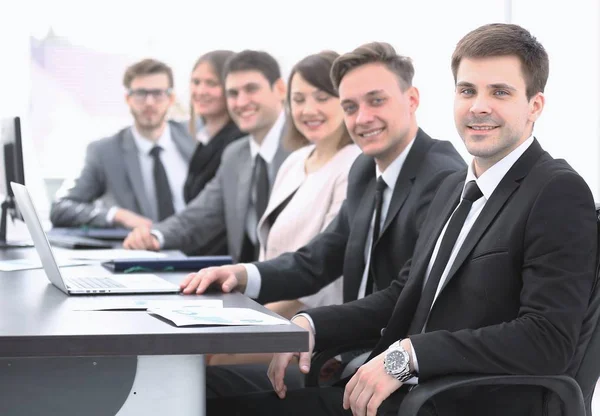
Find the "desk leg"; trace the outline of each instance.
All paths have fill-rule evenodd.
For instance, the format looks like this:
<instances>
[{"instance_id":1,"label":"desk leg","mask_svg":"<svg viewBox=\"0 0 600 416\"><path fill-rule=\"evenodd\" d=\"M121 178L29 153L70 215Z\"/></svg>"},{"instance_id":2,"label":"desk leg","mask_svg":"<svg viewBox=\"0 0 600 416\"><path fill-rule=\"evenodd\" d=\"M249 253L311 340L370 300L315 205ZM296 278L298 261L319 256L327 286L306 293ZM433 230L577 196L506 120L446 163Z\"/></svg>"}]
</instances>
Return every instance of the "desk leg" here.
<instances>
[{"instance_id":1,"label":"desk leg","mask_svg":"<svg viewBox=\"0 0 600 416\"><path fill-rule=\"evenodd\" d=\"M79 357L27 358L0 358L0 416L44 415L79 416L123 416L156 415L205 416L205 378L204 355L172 355L167 356Z\"/></svg>"},{"instance_id":2,"label":"desk leg","mask_svg":"<svg viewBox=\"0 0 600 416\"><path fill-rule=\"evenodd\" d=\"M176 414L182 416L205 416L205 364L203 355L173 355L169 356L138 356L135 379L129 395L116 416L161 415L167 415Z\"/></svg>"}]
</instances>

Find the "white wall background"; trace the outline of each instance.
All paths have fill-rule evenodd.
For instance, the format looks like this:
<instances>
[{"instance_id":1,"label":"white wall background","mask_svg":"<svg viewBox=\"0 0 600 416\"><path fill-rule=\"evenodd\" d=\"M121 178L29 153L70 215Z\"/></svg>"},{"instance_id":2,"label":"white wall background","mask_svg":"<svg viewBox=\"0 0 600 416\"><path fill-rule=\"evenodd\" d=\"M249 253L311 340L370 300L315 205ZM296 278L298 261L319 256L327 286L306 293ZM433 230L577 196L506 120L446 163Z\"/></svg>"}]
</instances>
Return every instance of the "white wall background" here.
<instances>
[{"instance_id":1,"label":"white wall background","mask_svg":"<svg viewBox=\"0 0 600 416\"><path fill-rule=\"evenodd\" d=\"M285 76L296 61L308 54L329 48L343 53L362 43L375 40L391 42L401 53L413 57L416 69L415 84L421 91L420 125L434 137L451 140L468 161L468 156L455 130L452 116L453 82L449 66L451 54L457 41L470 30L482 24L510 20L527 28L546 46L551 60L550 78L546 89L547 103L545 113L536 125L536 135L553 156L567 159L586 179L596 198L600 200L599 150L600 128L600 6L597 0L546 1L540 0L424 0L414 1L390 0L304 0L296 3L273 0L227 0L218 2L173 0L105 0L100 3L62 0L28 0L0 5L0 115L27 114L29 102L29 36L43 37L51 26L57 35L88 48L129 54L136 58L151 56L167 61L174 69L177 94L187 99L187 84L193 62L201 53L218 48L238 50L247 48L267 50L279 60ZM33 138L27 136L27 118L24 117L26 164L26 178L42 199L41 177L62 173L77 174L82 158L80 141L99 136L95 131L71 139L77 154L63 158L36 153Z\"/></svg>"}]
</instances>

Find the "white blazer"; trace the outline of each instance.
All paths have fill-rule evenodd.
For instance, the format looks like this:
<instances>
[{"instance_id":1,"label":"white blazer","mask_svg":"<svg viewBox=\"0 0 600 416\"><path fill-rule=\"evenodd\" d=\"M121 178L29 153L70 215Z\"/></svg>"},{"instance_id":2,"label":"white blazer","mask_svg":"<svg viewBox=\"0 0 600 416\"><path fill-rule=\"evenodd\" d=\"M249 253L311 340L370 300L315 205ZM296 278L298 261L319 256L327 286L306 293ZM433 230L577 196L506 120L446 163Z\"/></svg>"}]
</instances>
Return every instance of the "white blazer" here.
<instances>
[{"instance_id":1,"label":"white blazer","mask_svg":"<svg viewBox=\"0 0 600 416\"><path fill-rule=\"evenodd\" d=\"M290 154L281 166L272 189L268 205L258 225L258 236L261 247L259 261L268 260L287 252L294 251L306 244L329 224L337 214L346 196L349 169L361 151L356 145L350 144L339 150L331 160L317 171L307 175L305 171L305 162L314 149L314 145L306 146ZM342 279L341 277L316 293L316 294L298 299L310 308L315 307L343 303L342 290ZM293 192L296 192L271 226L267 220L270 214L280 206Z\"/></svg>"}]
</instances>

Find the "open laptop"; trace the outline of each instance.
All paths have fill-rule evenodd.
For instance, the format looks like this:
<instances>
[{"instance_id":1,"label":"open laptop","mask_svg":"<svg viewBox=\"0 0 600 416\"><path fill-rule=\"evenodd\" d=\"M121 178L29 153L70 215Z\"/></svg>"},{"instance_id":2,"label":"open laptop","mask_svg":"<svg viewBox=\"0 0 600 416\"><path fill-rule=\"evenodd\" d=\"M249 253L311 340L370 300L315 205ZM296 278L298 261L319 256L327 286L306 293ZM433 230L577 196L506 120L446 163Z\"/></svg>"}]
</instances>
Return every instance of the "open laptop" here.
<instances>
[{"instance_id":1,"label":"open laptop","mask_svg":"<svg viewBox=\"0 0 600 416\"><path fill-rule=\"evenodd\" d=\"M89 267L85 275L81 275L82 268L68 268L61 271L57 263L55 256L44 231L32 200L25 186L11 182L12 187L17 203L28 228L46 274L51 283L64 292L70 295L83 294L117 294L126 293L130 294L153 293L175 293L180 291L179 286L151 274L111 275L99 266L96 271L91 269L95 276L89 276ZM67 272L74 275L66 276Z\"/></svg>"}]
</instances>

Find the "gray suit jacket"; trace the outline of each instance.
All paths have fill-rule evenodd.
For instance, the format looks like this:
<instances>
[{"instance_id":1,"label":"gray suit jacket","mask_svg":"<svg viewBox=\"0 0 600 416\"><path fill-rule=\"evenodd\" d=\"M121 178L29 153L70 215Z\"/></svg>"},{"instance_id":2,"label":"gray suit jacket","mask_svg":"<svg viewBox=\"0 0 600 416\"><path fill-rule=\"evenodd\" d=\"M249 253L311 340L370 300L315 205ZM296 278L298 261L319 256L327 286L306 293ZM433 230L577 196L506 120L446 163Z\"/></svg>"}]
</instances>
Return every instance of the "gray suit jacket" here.
<instances>
[{"instance_id":1,"label":"gray suit jacket","mask_svg":"<svg viewBox=\"0 0 600 416\"><path fill-rule=\"evenodd\" d=\"M50 218L54 226L61 227L88 225L100 227L109 227L106 218L109 209L113 206L124 208L156 221L155 210L145 191L137 150L130 127L120 130L116 135L91 142L87 148L85 163L81 173L72 187L54 201L51 208ZM189 163L197 142L189 134L186 127L180 123L169 121L173 141L183 157Z\"/></svg>"},{"instance_id":2,"label":"gray suit jacket","mask_svg":"<svg viewBox=\"0 0 600 416\"><path fill-rule=\"evenodd\" d=\"M246 215L250 197L252 173L253 166L250 149L250 135L236 141L227 146L223 153L221 163L215 176L205 187L200 194L190 201L185 210L155 225L154 229L160 232L164 238L162 249L178 249L188 254L203 255L212 254L215 243L222 235L227 234L228 252L236 263L240 257L246 225ZM280 140L278 148L269 168L273 178L289 152L283 148ZM286 130L284 126L282 133Z\"/></svg>"}]
</instances>

